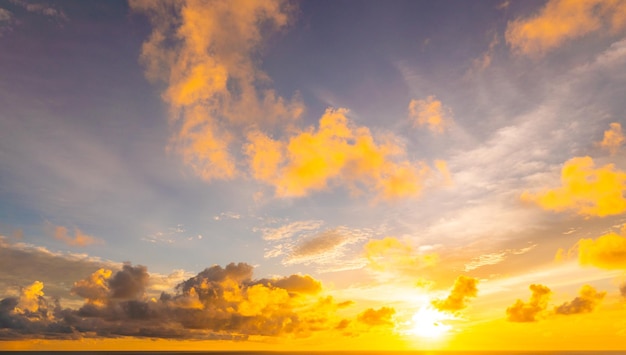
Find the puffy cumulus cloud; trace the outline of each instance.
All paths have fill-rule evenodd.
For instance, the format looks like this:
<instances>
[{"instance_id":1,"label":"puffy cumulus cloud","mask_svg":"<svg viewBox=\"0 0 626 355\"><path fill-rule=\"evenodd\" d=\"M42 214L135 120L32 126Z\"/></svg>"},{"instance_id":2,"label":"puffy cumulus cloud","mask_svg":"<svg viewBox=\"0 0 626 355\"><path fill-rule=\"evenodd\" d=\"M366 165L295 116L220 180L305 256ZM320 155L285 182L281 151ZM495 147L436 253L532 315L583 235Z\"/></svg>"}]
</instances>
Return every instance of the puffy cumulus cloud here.
<instances>
[{"instance_id":1,"label":"puffy cumulus cloud","mask_svg":"<svg viewBox=\"0 0 626 355\"><path fill-rule=\"evenodd\" d=\"M380 309L376 310L372 308L368 308L357 316L357 320L360 322L370 326L393 325L392 317L396 312L394 308L388 307L381 307Z\"/></svg>"},{"instance_id":2,"label":"puffy cumulus cloud","mask_svg":"<svg viewBox=\"0 0 626 355\"><path fill-rule=\"evenodd\" d=\"M548 287L538 284L533 284L529 287L532 293L530 300L526 303L519 299L510 307L506 308L507 319L512 322L534 322L538 320L546 310L551 293L551 291Z\"/></svg>"},{"instance_id":3,"label":"puffy cumulus cloud","mask_svg":"<svg viewBox=\"0 0 626 355\"><path fill-rule=\"evenodd\" d=\"M437 263L438 259L438 254L434 253L421 253L408 244L393 237L388 237L378 240L372 240L365 244L364 248L364 252L371 268L378 271L390 271L394 273L402 272L401 273L414 275L421 270Z\"/></svg>"},{"instance_id":4,"label":"puffy cumulus cloud","mask_svg":"<svg viewBox=\"0 0 626 355\"><path fill-rule=\"evenodd\" d=\"M456 312L465 308L469 298L477 297L478 290L477 285L479 281L475 278L460 275L455 281L454 285L450 293L446 299L437 299L432 301L432 305L439 311L452 312Z\"/></svg>"},{"instance_id":5,"label":"puffy cumulus cloud","mask_svg":"<svg viewBox=\"0 0 626 355\"><path fill-rule=\"evenodd\" d=\"M337 185L344 185L357 195L364 189L376 191L379 198L387 200L418 195L422 189L423 184L431 169L425 163L409 161L405 150L391 135L375 138L367 127L353 125L347 116L348 110L328 108L321 118L317 130L312 127L302 131L298 131L286 139L276 140L259 131L252 132L248 136L249 141L245 148L253 175L257 179L274 187L276 195L280 197L299 197Z\"/></svg>"},{"instance_id":6,"label":"puffy cumulus cloud","mask_svg":"<svg viewBox=\"0 0 626 355\"><path fill-rule=\"evenodd\" d=\"M46 225L46 229L48 233L58 240L59 240L70 246L85 246L95 244L103 244L102 240L84 233L78 228L74 228L74 232L72 235L65 226L57 226L47 223Z\"/></svg>"},{"instance_id":7,"label":"puffy cumulus cloud","mask_svg":"<svg viewBox=\"0 0 626 355\"><path fill-rule=\"evenodd\" d=\"M162 95L163 100L170 105L172 112L172 124L177 131L172 137L172 147L181 153L185 163L205 180L234 178L238 173L237 158L231 151L231 145L241 140L244 128L250 125L272 127L279 123L286 126L300 117L304 109L301 101L296 94L293 100L284 99L270 89L264 89L270 78L258 68L257 58L265 36L287 26L290 16L290 5L285 1L230 1L190 0L163 3L158 1L132 0L129 4L134 11L147 15L153 27L150 37L144 42L140 59L146 69L146 76L152 80L162 80L168 85Z\"/></svg>"},{"instance_id":8,"label":"puffy cumulus cloud","mask_svg":"<svg viewBox=\"0 0 626 355\"><path fill-rule=\"evenodd\" d=\"M620 123L611 123L609 129L604 132L603 140L597 144L601 147L609 151L613 155L617 154L621 146L626 142L626 138L623 133L622 128Z\"/></svg>"},{"instance_id":9,"label":"puffy cumulus cloud","mask_svg":"<svg viewBox=\"0 0 626 355\"><path fill-rule=\"evenodd\" d=\"M424 100L411 100L409 104L409 116L413 123L414 127L425 126L434 133L442 133L449 127L452 122L452 113L450 109L445 107L441 102L431 95Z\"/></svg>"},{"instance_id":10,"label":"puffy cumulus cloud","mask_svg":"<svg viewBox=\"0 0 626 355\"><path fill-rule=\"evenodd\" d=\"M529 18L515 20L508 23L505 35L506 41L514 51L524 55L535 56L540 56L568 41L601 30L615 32L622 30L626 24L626 4L619 0L587 0L583 1L571 0L550 0L537 14Z\"/></svg>"},{"instance_id":11,"label":"puffy cumulus cloud","mask_svg":"<svg viewBox=\"0 0 626 355\"><path fill-rule=\"evenodd\" d=\"M545 209L557 211L573 210L582 215L603 217L623 213L626 209L626 199L623 194L626 189L626 173L618 169L612 164L608 164L602 167L595 168L593 159L589 157L575 157L564 164L561 173L561 187L534 194L526 191L521 196L522 200L536 203Z\"/></svg>"},{"instance_id":12,"label":"puffy cumulus cloud","mask_svg":"<svg viewBox=\"0 0 626 355\"><path fill-rule=\"evenodd\" d=\"M145 289L150 283L146 267L126 264L116 273L101 268L85 279L75 282L72 291L86 300L79 309L62 308L57 301L52 308L43 293L43 283L37 282L23 289L19 297L9 297L0 301L0 339L12 339L46 337L59 339L64 338L137 336L141 337L191 339L244 339L250 335L269 336L306 336L318 331L334 329L340 320L336 315L337 310L347 306L349 302L337 302L331 297L318 296L322 288L321 283L306 274L256 280L252 278L253 266L243 263L232 263L224 267L212 266L178 284L174 293L162 292L160 297L148 297Z\"/></svg>"},{"instance_id":13,"label":"puffy cumulus cloud","mask_svg":"<svg viewBox=\"0 0 626 355\"><path fill-rule=\"evenodd\" d=\"M579 292L579 296L569 302L566 302L554 309L556 314L567 315L592 312L603 299L607 292L598 292L596 289L589 285L583 285Z\"/></svg>"},{"instance_id":14,"label":"puffy cumulus cloud","mask_svg":"<svg viewBox=\"0 0 626 355\"><path fill-rule=\"evenodd\" d=\"M626 237L612 232L593 239L588 238L580 239L577 244L578 248L578 260L581 265L592 266L605 269L619 269L626 270ZM626 227L623 227L622 234L626 234Z\"/></svg>"}]
</instances>

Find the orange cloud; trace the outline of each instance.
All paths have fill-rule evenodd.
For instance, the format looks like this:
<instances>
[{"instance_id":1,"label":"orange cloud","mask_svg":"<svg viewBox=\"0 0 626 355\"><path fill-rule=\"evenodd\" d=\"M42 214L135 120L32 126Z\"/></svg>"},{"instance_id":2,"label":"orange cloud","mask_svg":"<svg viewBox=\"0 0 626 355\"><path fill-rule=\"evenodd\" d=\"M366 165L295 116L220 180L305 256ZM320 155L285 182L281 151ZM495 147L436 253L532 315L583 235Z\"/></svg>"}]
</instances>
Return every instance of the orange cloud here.
<instances>
[{"instance_id":1,"label":"orange cloud","mask_svg":"<svg viewBox=\"0 0 626 355\"><path fill-rule=\"evenodd\" d=\"M312 127L298 132L285 140L275 140L258 131L248 135L248 143L244 148L254 177L275 187L276 195L282 197L298 197L307 195L311 191L326 190L329 186L344 184L353 192L358 193L364 188L376 191L379 198L387 200L416 195L421 191L423 183L430 170L424 163L412 163L407 159L405 150L390 137L384 137L377 142L367 127L354 126L346 116L348 111L344 109L328 109L320 119L317 131Z\"/></svg>"},{"instance_id":2,"label":"orange cloud","mask_svg":"<svg viewBox=\"0 0 626 355\"><path fill-rule=\"evenodd\" d=\"M440 311L452 312L456 312L464 309L467 305L468 298L472 298L477 296L478 291L477 287L478 281L476 278L468 277L461 275L455 280L453 288L447 298L443 300L433 300L432 305Z\"/></svg>"},{"instance_id":3,"label":"orange cloud","mask_svg":"<svg viewBox=\"0 0 626 355\"><path fill-rule=\"evenodd\" d=\"M184 162L192 168L197 175L208 181L215 179L232 179L238 175L236 155L231 152L231 145L244 138L243 129L250 125L274 126L278 123L287 127L303 113L304 107L297 95L291 100L286 100L271 90L262 87L269 82L267 75L258 68L255 56L267 33L283 28L289 23L290 7L286 1L216 1L190 0L164 3L156 1L131 0L130 5L135 11L147 15L153 25L153 32L143 46L140 60L146 69L146 75L150 80L162 80L168 85L161 97L170 105L172 113L171 125L178 131L172 136L171 147L182 154Z\"/></svg>"},{"instance_id":4,"label":"orange cloud","mask_svg":"<svg viewBox=\"0 0 626 355\"><path fill-rule=\"evenodd\" d=\"M522 200L536 203L545 209L559 212L567 210L573 210L582 215L595 216L605 216L623 213L626 209L626 199L623 194L626 189L626 173L616 169L612 163L596 169L591 157L577 157L565 162L561 174L561 187L543 192L535 195L525 191L521 196Z\"/></svg>"},{"instance_id":5,"label":"orange cloud","mask_svg":"<svg viewBox=\"0 0 626 355\"><path fill-rule=\"evenodd\" d=\"M570 302L566 302L555 308L555 314L568 315L592 312L603 299L607 292L598 292L594 287L587 285L583 285L579 292L579 296Z\"/></svg>"},{"instance_id":6,"label":"orange cloud","mask_svg":"<svg viewBox=\"0 0 626 355\"><path fill-rule=\"evenodd\" d=\"M74 234L73 236L69 233L67 228L63 226L54 226L49 223L46 227L53 236L57 239L61 241L70 246L85 246L95 244L101 244L104 242L102 240L92 236L85 234L78 228L74 228Z\"/></svg>"},{"instance_id":7,"label":"orange cloud","mask_svg":"<svg viewBox=\"0 0 626 355\"><path fill-rule=\"evenodd\" d=\"M617 154L621 146L626 142L626 138L623 133L622 128L620 123L610 123L610 129L605 131L603 139L600 143L599 141L599 146L609 151L613 155Z\"/></svg>"},{"instance_id":8,"label":"orange cloud","mask_svg":"<svg viewBox=\"0 0 626 355\"><path fill-rule=\"evenodd\" d=\"M528 304L519 299L510 307L506 308L507 319L512 322L535 322L547 308L547 305L551 292L549 288L545 286L537 284L533 284L529 286L532 294Z\"/></svg>"},{"instance_id":9,"label":"orange cloud","mask_svg":"<svg viewBox=\"0 0 626 355\"><path fill-rule=\"evenodd\" d=\"M596 239L582 239L578 241L578 257L580 265L587 265L605 269L619 269L626 270L626 237L612 232L601 236ZM623 235L626 231L626 227L622 231Z\"/></svg>"},{"instance_id":10,"label":"orange cloud","mask_svg":"<svg viewBox=\"0 0 626 355\"><path fill-rule=\"evenodd\" d=\"M370 308L361 313L357 317L358 321L370 326L393 325L392 317L395 313L395 309L390 307L382 307L378 310Z\"/></svg>"},{"instance_id":11,"label":"orange cloud","mask_svg":"<svg viewBox=\"0 0 626 355\"><path fill-rule=\"evenodd\" d=\"M439 133L443 133L452 122L451 111L449 108L444 107L442 103L433 96L429 96L424 100L411 100L409 104L409 116L413 121L414 127L421 126L427 126L432 132Z\"/></svg>"},{"instance_id":12,"label":"orange cloud","mask_svg":"<svg viewBox=\"0 0 626 355\"><path fill-rule=\"evenodd\" d=\"M517 19L508 23L505 35L506 41L514 52L531 56L539 56L568 41L602 29L607 29L613 32L623 29L626 24L626 3L618 0L549 0L537 15L524 19Z\"/></svg>"}]
</instances>

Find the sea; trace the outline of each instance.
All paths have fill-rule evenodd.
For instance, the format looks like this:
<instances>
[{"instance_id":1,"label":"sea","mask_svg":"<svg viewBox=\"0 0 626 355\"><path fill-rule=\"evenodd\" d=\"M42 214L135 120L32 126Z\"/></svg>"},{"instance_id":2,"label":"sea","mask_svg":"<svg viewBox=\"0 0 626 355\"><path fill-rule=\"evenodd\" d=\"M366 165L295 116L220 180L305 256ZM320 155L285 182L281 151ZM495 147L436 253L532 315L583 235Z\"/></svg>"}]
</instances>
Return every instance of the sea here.
<instances>
[{"instance_id":1,"label":"sea","mask_svg":"<svg viewBox=\"0 0 626 355\"><path fill-rule=\"evenodd\" d=\"M464 355L626 355L626 350L622 351L427 351L422 351L321 351L216 351L27 351L28 355L49 354L61 355L65 354L76 355L104 355L108 354L115 355L362 355ZM0 350L1 354L19 354L23 355L26 352L14 351L4 351Z\"/></svg>"}]
</instances>

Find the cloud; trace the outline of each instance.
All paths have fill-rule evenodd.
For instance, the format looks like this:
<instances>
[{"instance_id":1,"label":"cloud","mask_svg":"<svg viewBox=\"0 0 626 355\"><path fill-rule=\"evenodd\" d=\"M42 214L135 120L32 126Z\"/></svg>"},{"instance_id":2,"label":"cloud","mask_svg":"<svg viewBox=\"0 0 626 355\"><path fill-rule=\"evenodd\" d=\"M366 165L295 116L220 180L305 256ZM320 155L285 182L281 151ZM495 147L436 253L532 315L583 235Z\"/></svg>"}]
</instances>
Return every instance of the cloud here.
<instances>
[{"instance_id":1,"label":"cloud","mask_svg":"<svg viewBox=\"0 0 626 355\"><path fill-rule=\"evenodd\" d=\"M357 320L360 322L370 326L393 325L392 317L395 313L395 309L390 307L381 307L380 309L376 310L372 308L369 308L357 316Z\"/></svg>"},{"instance_id":2,"label":"cloud","mask_svg":"<svg viewBox=\"0 0 626 355\"><path fill-rule=\"evenodd\" d=\"M289 23L290 7L286 1L224 1L212 2L196 0L166 3L135 0L129 2L132 9L149 17L154 31L143 45L140 59L146 68L146 75L149 79L166 81L167 87L161 96L170 106L172 113L171 124L177 131L171 138L171 147L181 154L184 162L199 176L208 181L215 179L229 180L238 175L237 156L231 152L231 145L241 140L243 129L249 125L274 126L278 123L287 126L302 115L304 108L297 95L290 101L277 95L273 90L263 88L270 80L258 67L257 57L265 36L284 27Z\"/></svg>"},{"instance_id":3,"label":"cloud","mask_svg":"<svg viewBox=\"0 0 626 355\"><path fill-rule=\"evenodd\" d=\"M55 226L49 223L46 225L46 229L50 235L51 234L58 240L62 241L66 244L70 246L78 246L82 247L94 244L103 244L102 240L92 236L85 234L78 228L74 228L74 234L73 236L69 233L67 228L63 226Z\"/></svg>"},{"instance_id":4,"label":"cloud","mask_svg":"<svg viewBox=\"0 0 626 355\"><path fill-rule=\"evenodd\" d=\"M510 307L506 308L507 319L512 322L536 322L546 309L551 292L549 288L545 286L537 284L533 284L529 287L532 293L531 297L528 303L526 303L519 299Z\"/></svg>"},{"instance_id":5,"label":"cloud","mask_svg":"<svg viewBox=\"0 0 626 355\"><path fill-rule=\"evenodd\" d=\"M472 259L471 261L465 264L464 271L470 271L488 265L493 265L498 264L505 260L509 255L521 255L526 253L530 251L535 248L538 244L533 244L527 247L519 249L507 249L499 252L484 254Z\"/></svg>"},{"instance_id":6,"label":"cloud","mask_svg":"<svg viewBox=\"0 0 626 355\"><path fill-rule=\"evenodd\" d=\"M522 200L536 203L545 209L559 212L567 210L573 210L582 215L602 217L612 215L620 214L626 211L626 199L623 194L626 189L626 173L615 168L612 163L595 169L593 159L589 157L577 157L569 160L564 165L561 172L561 180L562 186L554 189L547 190L541 193L535 194L525 191L521 196Z\"/></svg>"},{"instance_id":7,"label":"cloud","mask_svg":"<svg viewBox=\"0 0 626 355\"><path fill-rule=\"evenodd\" d=\"M604 132L603 141L599 142L599 146L609 151L611 155L616 155L622 145L626 142L626 138L624 136L621 125L620 123L615 123L610 123L610 129Z\"/></svg>"},{"instance_id":8,"label":"cloud","mask_svg":"<svg viewBox=\"0 0 626 355\"><path fill-rule=\"evenodd\" d=\"M297 275L257 280L252 279L253 266L243 263L231 263L225 267L213 266L179 283L174 293L162 292L160 297L148 297L146 291L151 283L146 267L124 264L121 270L114 273L106 269L99 269L90 276L74 283L73 293L84 298L84 304L78 309L62 308L57 301L53 307L43 292L43 283L38 281L22 290L19 297L9 297L0 301L0 339L18 339L27 338L78 339L84 337L115 337L124 336L184 339L246 339L249 335L272 336L306 336L318 331L334 329L339 320L334 312L350 303L338 303L331 297L316 297L322 290L322 284L308 275ZM379 315L382 322L387 318L384 311Z\"/></svg>"},{"instance_id":9,"label":"cloud","mask_svg":"<svg viewBox=\"0 0 626 355\"><path fill-rule=\"evenodd\" d=\"M6 22L10 21L12 17L12 13L10 11L3 8L0 8L0 22Z\"/></svg>"},{"instance_id":10,"label":"cloud","mask_svg":"<svg viewBox=\"0 0 626 355\"><path fill-rule=\"evenodd\" d=\"M69 19L64 12L51 6L41 3L37 3L20 0L11 0L12 3L20 6L27 10L28 12L35 13L54 18L60 20L66 21Z\"/></svg>"},{"instance_id":11,"label":"cloud","mask_svg":"<svg viewBox=\"0 0 626 355\"><path fill-rule=\"evenodd\" d=\"M555 314L568 315L592 312L603 299L607 292L598 292L594 287L587 285L583 285L579 292L579 296L570 302L566 302L555 308Z\"/></svg>"},{"instance_id":12,"label":"cloud","mask_svg":"<svg viewBox=\"0 0 626 355\"><path fill-rule=\"evenodd\" d=\"M626 282L624 283L622 283L619 288L621 296L626 298Z\"/></svg>"},{"instance_id":13,"label":"cloud","mask_svg":"<svg viewBox=\"0 0 626 355\"><path fill-rule=\"evenodd\" d=\"M540 56L566 42L597 31L614 32L620 31L626 24L626 4L619 1L589 0L585 1L551 0L536 14L526 19L517 19L508 23L505 35L506 41L514 52L530 56Z\"/></svg>"},{"instance_id":14,"label":"cloud","mask_svg":"<svg viewBox=\"0 0 626 355\"><path fill-rule=\"evenodd\" d=\"M393 237L388 237L378 240L370 240L364 247L364 252L371 268L377 271L389 271L395 274L400 273L411 275L417 274L421 270L437 263L439 256L435 253L422 253L416 250L410 245L399 240Z\"/></svg>"},{"instance_id":15,"label":"cloud","mask_svg":"<svg viewBox=\"0 0 626 355\"><path fill-rule=\"evenodd\" d=\"M309 237L305 237L291 245L283 245L284 251L288 254L284 261L285 264L303 263L330 264L337 264L345 266L343 258L345 255L347 246L365 240L370 236L372 232L368 230L351 229L344 227L338 227L333 229L329 229ZM363 262L358 265L363 266Z\"/></svg>"},{"instance_id":16,"label":"cloud","mask_svg":"<svg viewBox=\"0 0 626 355\"><path fill-rule=\"evenodd\" d=\"M317 130L313 127L299 131L284 140L276 140L258 131L248 135L248 143L245 148L253 176L257 179L275 188L275 194L280 197L296 197L307 196L310 192L325 190L336 185L344 185L355 194L359 194L363 189L375 191L379 199L389 200L419 195L430 169L425 163L408 161L406 150L390 135L375 138L367 127L354 125L348 118L346 109L336 109L329 108L320 119Z\"/></svg>"},{"instance_id":17,"label":"cloud","mask_svg":"<svg viewBox=\"0 0 626 355\"><path fill-rule=\"evenodd\" d=\"M442 300L438 299L432 301L432 305L439 311L452 312L456 312L465 308L469 299L477 296L478 291L477 287L478 279L461 275L460 274L455 281L453 288L447 298Z\"/></svg>"},{"instance_id":18,"label":"cloud","mask_svg":"<svg viewBox=\"0 0 626 355\"><path fill-rule=\"evenodd\" d=\"M587 266L593 266L604 269L611 269L626 270L626 237L612 232L593 239L588 238L580 239L577 243L579 264ZM622 229L622 234L626 233L626 229Z\"/></svg>"},{"instance_id":19,"label":"cloud","mask_svg":"<svg viewBox=\"0 0 626 355\"><path fill-rule=\"evenodd\" d=\"M284 239L288 239L303 232L314 231L318 229L323 225L323 221L319 220L309 220L305 221L296 221L282 226L277 228L258 228L254 231L261 231L263 235L263 239L269 241L275 241Z\"/></svg>"},{"instance_id":20,"label":"cloud","mask_svg":"<svg viewBox=\"0 0 626 355\"><path fill-rule=\"evenodd\" d=\"M481 56L477 58L472 61L472 68L467 72L470 74L483 71L488 68L491 64L496 47L500 42L498 35L494 34L489 44L488 48Z\"/></svg>"},{"instance_id":21,"label":"cloud","mask_svg":"<svg viewBox=\"0 0 626 355\"><path fill-rule=\"evenodd\" d=\"M413 122L413 127L426 126L431 131L435 133L442 133L452 124L452 113L450 109L445 107L441 102L431 95L424 100L411 100L409 104L409 117Z\"/></svg>"}]
</instances>

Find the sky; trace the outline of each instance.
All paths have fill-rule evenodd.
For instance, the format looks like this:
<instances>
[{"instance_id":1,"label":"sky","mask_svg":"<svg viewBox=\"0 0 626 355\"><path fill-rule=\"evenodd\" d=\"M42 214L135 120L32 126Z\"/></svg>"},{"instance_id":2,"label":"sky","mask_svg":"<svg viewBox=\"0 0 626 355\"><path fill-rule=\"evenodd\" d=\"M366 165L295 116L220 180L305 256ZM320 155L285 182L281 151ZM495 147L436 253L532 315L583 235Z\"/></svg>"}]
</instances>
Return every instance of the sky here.
<instances>
[{"instance_id":1,"label":"sky","mask_svg":"<svg viewBox=\"0 0 626 355\"><path fill-rule=\"evenodd\" d=\"M618 0L478 1L288 1L282 0L78 1L0 0L0 349L321 350L511 350L622 350L626 341L626 101L626 2Z\"/></svg>"}]
</instances>

